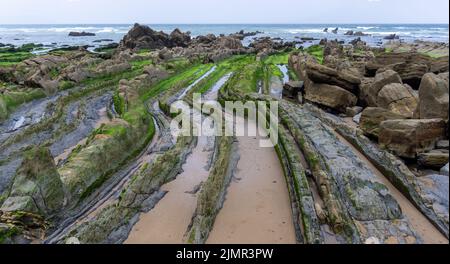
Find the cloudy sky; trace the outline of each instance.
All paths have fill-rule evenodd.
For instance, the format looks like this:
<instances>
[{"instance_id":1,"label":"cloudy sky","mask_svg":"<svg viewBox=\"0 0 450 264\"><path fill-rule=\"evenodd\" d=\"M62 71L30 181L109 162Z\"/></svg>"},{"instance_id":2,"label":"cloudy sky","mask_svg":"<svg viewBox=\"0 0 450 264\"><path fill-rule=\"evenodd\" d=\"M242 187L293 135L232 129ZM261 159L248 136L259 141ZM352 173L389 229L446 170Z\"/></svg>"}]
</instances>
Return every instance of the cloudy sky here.
<instances>
[{"instance_id":1,"label":"cloudy sky","mask_svg":"<svg viewBox=\"0 0 450 264\"><path fill-rule=\"evenodd\" d=\"M58 24L81 23L132 23L136 22L153 24L160 23L319 23L448 23L449 17L449 0L0 0L0 24Z\"/></svg>"}]
</instances>

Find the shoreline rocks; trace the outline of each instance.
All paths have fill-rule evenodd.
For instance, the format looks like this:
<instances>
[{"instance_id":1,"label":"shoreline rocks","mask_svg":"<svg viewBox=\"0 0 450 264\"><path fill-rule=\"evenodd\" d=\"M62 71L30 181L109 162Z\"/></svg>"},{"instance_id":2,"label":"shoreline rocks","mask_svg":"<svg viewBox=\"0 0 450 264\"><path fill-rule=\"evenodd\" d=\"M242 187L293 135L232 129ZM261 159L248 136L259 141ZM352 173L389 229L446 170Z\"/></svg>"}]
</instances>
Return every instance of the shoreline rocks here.
<instances>
[{"instance_id":1,"label":"shoreline rocks","mask_svg":"<svg viewBox=\"0 0 450 264\"><path fill-rule=\"evenodd\" d=\"M383 121L380 126L379 141L380 145L394 152L399 156L405 158L415 159L419 153L420 153L434 149L436 142L441 139L445 138L447 127L446 123L441 119L409 119L407 120L391 120Z\"/></svg>"},{"instance_id":2,"label":"shoreline rocks","mask_svg":"<svg viewBox=\"0 0 450 264\"><path fill-rule=\"evenodd\" d=\"M94 33L86 32L82 31L84 32L71 32L70 31L69 36L74 37L79 37L92 36L96 36L96 34Z\"/></svg>"}]
</instances>

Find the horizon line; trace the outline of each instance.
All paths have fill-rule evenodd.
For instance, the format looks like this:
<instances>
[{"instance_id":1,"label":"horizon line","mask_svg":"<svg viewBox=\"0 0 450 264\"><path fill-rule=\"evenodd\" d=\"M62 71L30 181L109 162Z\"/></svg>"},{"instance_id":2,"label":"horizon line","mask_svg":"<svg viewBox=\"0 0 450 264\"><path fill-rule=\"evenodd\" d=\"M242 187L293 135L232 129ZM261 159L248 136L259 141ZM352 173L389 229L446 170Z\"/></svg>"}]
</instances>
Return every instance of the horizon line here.
<instances>
[{"instance_id":1,"label":"horizon line","mask_svg":"<svg viewBox=\"0 0 450 264\"><path fill-rule=\"evenodd\" d=\"M84 23L79 23L0 23L0 25L133 25L137 23L144 25L340 25L338 24L345 25L403 25L445 25L449 26L449 23L437 22L428 22L424 23L412 22L400 22L396 23L392 22L386 23L379 23L357 22L348 23L342 22L316 22L312 23L290 22L281 22L267 23L269 22L258 23L254 22L250 23L235 22L231 23L181 23L183 22L175 23L149 23L143 22L121 23L109 23L105 22L99 23Z\"/></svg>"}]
</instances>

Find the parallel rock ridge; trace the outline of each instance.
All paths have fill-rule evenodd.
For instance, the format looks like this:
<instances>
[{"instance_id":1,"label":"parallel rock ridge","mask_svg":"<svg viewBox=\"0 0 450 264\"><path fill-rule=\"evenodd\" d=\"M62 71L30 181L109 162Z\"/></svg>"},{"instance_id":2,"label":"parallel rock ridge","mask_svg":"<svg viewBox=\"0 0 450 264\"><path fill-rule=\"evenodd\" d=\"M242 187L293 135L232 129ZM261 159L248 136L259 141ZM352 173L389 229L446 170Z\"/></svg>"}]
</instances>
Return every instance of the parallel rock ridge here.
<instances>
[{"instance_id":1,"label":"parallel rock ridge","mask_svg":"<svg viewBox=\"0 0 450 264\"><path fill-rule=\"evenodd\" d=\"M241 235L217 231L223 226L222 213L230 214L234 220L265 229L271 241L286 241L309 244L338 243L401 243L448 243L448 160L449 156L448 117L449 99L448 46L424 42L406 43L395 41L396 35L382 48L369 47L360 37L363 32L347 32L347 36L356 36L349 44L324 39L317 45L304 48L298 46L312 39L297 37L302 41L289 42L260 36L261 32L238 32L228 35L193 36L176 28L170 33L156 31L145 25L135 24L119 43L110 43L91 53L87 47L67 47L36 56L32 51L43 46L33 44L2 51L15 60L0 67L0 243L124 243L145 223L143 214L171 211L169 215L183 215L179 243L205 243ZM184 177L198 176L193 162L205 137L172 135L172 121L177 120L170 111L172 103L181 100L192 106L193 93L201 93L204 99L215 99L223 105L228 101L278 103L278 130L268 131L279 140L264 159L256 155L246 155L242 147L258 140L240 141L238 137L208 137L208 150L202 149L207 165L203 172L204 177L182 193L193 202L186 214L163 205L181 189L168 193L167 184L183 184ZM246 171L252 169L260 187L249 183ZM71 32L70 37L89 37L96 34L86 32ZM242 216L267 210L266 218ZM261 154L260 148L253 148L251 154ZM262 163L278 173L267 172ZM249 46L242 45L244 40L253 40ZM257 202L253 204L248 194L254 195ZM239 199L249 199L245 207ZM205 119L213 114L200 113ZM240 196L235 194L233 188L239 189ZM247 157L238 160L241 152ZM260 233L251 238L261 239ZM245 111L240 119L247 119Z\"/></svg>"}]
</instances>

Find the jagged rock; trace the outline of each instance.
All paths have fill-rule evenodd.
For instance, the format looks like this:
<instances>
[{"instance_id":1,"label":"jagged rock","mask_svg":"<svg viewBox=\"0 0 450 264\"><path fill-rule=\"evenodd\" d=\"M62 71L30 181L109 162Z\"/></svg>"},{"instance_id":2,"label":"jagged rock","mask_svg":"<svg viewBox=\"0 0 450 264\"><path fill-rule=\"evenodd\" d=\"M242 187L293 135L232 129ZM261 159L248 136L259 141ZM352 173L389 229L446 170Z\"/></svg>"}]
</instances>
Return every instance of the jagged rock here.
<instances>
[{"instance_id":1,"label":"jagged rock","mask_svg":"<svg viewBox=\"0 0 450 264\"><path fill-rule=\"evenodd\" d=\"M397 83L393 83L385 86L379 91L377 99L377 106L387 109L393 112L404 116L410 118L412 118L417 108L418 104L418 99L416 95L411 88L407 85Z\"/></svg>"},{"instance_id":2,"label":"jagged rock","mask_svg":"<svg viewBox=\"0 0 450 264\"><path fill-rule=\"evenodd\" d=\"M306 74L310 80L316 83L320 83L338 86L351 92L355 93L359 90L359 86L361 82L359 78L353 75L343 72L339 72L336 70L316 63L312 63L308 62L306 65Z\"/></svg>"},{"instance_id":3,"label":"jagged rock","mask_svg":"<svg viewBox=\"0 0 450 264\"><path fill-rule=\"evenodd\" d=\"M446 131L446 123L441 119L411 119L407 120L390 120L382 122L380 126L379 141L380 145L394 152L399 156L406 158L416 158L417 154L428 151L433 149L437 141L445 137Z\"/></svg>"},{"instance_id":4,"label":"jagged rock","mask_svg":"<svg viewBox=\"0 0 450 264\"><path fill-rule=\"evenodd\" d=\"M177 28L170 34L170 38L175 46L182 47L187 47L189 44L191 40L191 38L189 34L181 32L182 31Z\"/></svg>"},{"instance_id":5,"label":"jagged rock","mask_svg":"<svg viewBox=\"0 0 450 264\"><path fill-rule=\"evenodd\" d=\"M209 34L205 36L198 36L195 40L200 43L205 44L210 44L216 40L217 39L215 35L213 34Z\"/></svg>"},{"instance_id":6,"label":"jagged rock","mask_svg":"<svg viewBox=\"0 0 450 264\"><path fill-rule=\"evenodd\" d=\"M133 49L137 50L142 49L160 49L166 47L170 48L178 46L185 47L189 44L190 40L190 36L176 29L171 35L169 35L163 32L158 32L145 25L135 24L133 28L128 32L120 43L119 48L123 50L126 49Z\"/></svg>"},{"instance_id":7,"label":"jagged rock","mask_svg":"<svg viewBox=\"0 0 450 264\"><path fill-rule=\"evenodd\" d=\"M334 85L313 83L305 87L305 99L311 102L317 103L317 104L328 107L340 112L344 113L348 107L352 107L356 105L357 101L357 97L350 92L340 87Z\"/></svg>"},{"instance_id":8,"label":"jagged rock","mask_svg":"<svg viewBox=\"0 0 450 264\"><path fill-rule=\"evenodd\" d=\"M232 37L220 37L216 40L216 44L218 48L225 49L229 49L234 50L238 49L243 48L243 46L240 40Z\"/></svg>"},{"instance_id":9,"label":"jagged rock","mask_svg":"<svg viewBox=\"0 0 450 264\"><path fill-rule=\"evenodd\" d=\"M449 176L449 163L447 163L442 169L441 167L440 174L445 176Z\"/></svg>"},{"instance_id":10,"label":"jagged rock","mask_svg":"<svg viewBox=\"0 0 450 264\"><path fill-rule=\"evenodd\" d=\"M400 37L395 34L391 34L389 35L384 37L385 40L389 40L400 39L398 38Z\"/></svg>"},{"instance_id":11,"label":"jagged rock","mask_svg":"<svg viewBox=\"0 0 450 264\"><path fill-rule=\"evenodd\" d=\"M380 124L384 121L389 120L393 120L404 119L405 117L399 114L395 113L383 108L377 107L367 107L362 113L360 121L360 127L367 135L375 137L379 137L380 128Z\"/></svg>"},{"instance_id":12,"label":"jagged rock","mask_svg":"<svg viewBox=\"0 0 450 264\"><path fill-rule=\"evenodd\" d=\"M418 164L423 167L440 169L444 166L449 162L449 155L448 151L447 151L434 150L427 153L422 153L418 155Z\"/></svg>"},{"instance_id":13,"label":"jagged rock","mask_svg":"<svg viewBox=\"0 0 450 264\"><path fill-rule=\"evenodd\" d=\"M13 78L15 83L21 84L25 84L32 87L42 87L41 80L52 80L51 71L59 71L63 66L68 64L69 60L66 58L61 56L47 55L42 56L26 60L18 64L15 69L13 73Z\"/></svg>"},{"instance_id":14,"label":"jagged rock","mask_svg":"<svg viewBox=\"0 0 450 264\"><path fill-rule=\"evenodd\" d=\"M69 36L74 37L92 36L96 36L96 34L94 33L86 32L82 31L84 32L71 32L70 31Z\"/></svg>"},{"instance_id":15,"label":"jagged rock","mask_svg":"<svg viewBox=\"0 0 450 264\"><path fill-rule=\"evenodd\" d=\"M28 153L17 172L7 199L1 207L1 211L22 211L34 213L38 213L44 215L49 215L61 209L65 203L65 196L61 180L52 156L49 150L45 148L41 148L37 147Z\"/></svg>"},{"instance_id":16,"label":"jagged rock","mask_svg":"<svg viewBox=\"0 0 450 264\"><path fill-rule=\"evenodd\" d=\"M355 35L354 34L354 31L352 30L347 31L344 35L351 36Z\"/></svg>"},{"instance_id":17,"label":"jagged rock","mask_svg":"<svg viewBox=\"0 0 450 264\"><path fill-rule=\"evenodd\" d=\"M356 107L348 107L346 110L346 115L349 117L353 117L357 115L363 111L363 108L359 106L354 106Z\"/></svg>"},{"instance_id":18,"label":"jagged rock","mask_svg":"<svg viewBox=\"0 0 450 264\"><path fill-rule=\"evenodd\" d=\"M362 31L358 31L354 33L354 36L360 36L358 37L364 36L368 36L370 35L362 32Z\"/></svg>"},{"instance_id":19,"label":"jagged rock","mask_svg":"<svg viewBox=\"0 0 450 264\"><path fill-rule=\"evenodd\" d=\"M420 118L424 119L437 118L448 119L449 103L449 87L448 82L436 75L432 73L427 73L423 78L420 86L419 93L420 102L419 103L419 112Z\"/></svg>"},{"instance_id":20,"label":"jagged rock","mask_svg":"<svg viewBox=\"0 0 450 264\"><path fill-rule=\"evenodd\" d=\"M285 84L283 88L283 96L291 98L296 98L299 93L303 89L304 85L304 82L300 81L290 81Z\"/></svg>"},{"instance_id":21,"label":"jagged rock","mask_svg":"<svg viewBox=\"0 0 450 264\"><path fill-rule=\"evenodd\" d=\"M367 104L369 106L374 107L378 106L377 101L379 93L383 87L389 84L394 83L402 83L401 77L395 72L391 70L387 70L377 74L371 85L367 85L361 86L361 96Z\"/></svg>"}]
</instances>

